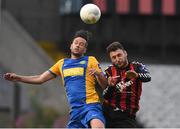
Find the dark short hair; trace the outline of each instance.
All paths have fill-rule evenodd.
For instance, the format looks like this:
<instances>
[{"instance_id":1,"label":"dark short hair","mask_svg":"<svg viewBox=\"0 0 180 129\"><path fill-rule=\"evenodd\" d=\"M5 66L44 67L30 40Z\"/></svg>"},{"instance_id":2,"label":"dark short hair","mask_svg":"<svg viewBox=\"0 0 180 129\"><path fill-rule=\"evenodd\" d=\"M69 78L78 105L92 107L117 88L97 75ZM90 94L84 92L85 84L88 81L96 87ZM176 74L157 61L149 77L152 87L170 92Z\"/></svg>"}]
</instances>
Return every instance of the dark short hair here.
<instances>
[{"instance_id":1,"label":"dark short hair","mask_svg":"<svg viewBox=\"0 0 180 129\"><path fill-rule=\"evenodd\" d=\"M106 51L108 54L113 51L116 51L118 49L125 50L122 44L121 43L116 41L117 42L113 42L107 46Z\"/></svg>"},{"instance_id":2,"label":"dark short hair","mask_svg":"<svg viewBox=\"0 0 180 129\"><path fill-rule=\"evenodd\" d=\"M78 37L80 37L86 40L87 42L86 41L88 47L88 42L90 39L90 38L92 35L89 31L85 30L78 30L80 31L76 31L73 38L74 39Z\"/></svg>"}]
</instances>

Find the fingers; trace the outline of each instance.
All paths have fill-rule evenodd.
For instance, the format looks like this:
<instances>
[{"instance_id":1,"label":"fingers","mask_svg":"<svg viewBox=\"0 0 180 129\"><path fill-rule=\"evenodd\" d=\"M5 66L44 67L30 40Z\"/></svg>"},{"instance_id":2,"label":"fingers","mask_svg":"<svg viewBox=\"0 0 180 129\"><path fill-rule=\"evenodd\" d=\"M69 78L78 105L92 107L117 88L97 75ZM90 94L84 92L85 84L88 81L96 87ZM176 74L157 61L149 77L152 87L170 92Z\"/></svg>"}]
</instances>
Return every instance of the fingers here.
<instances>
[{"instance_id":1,"label":"fingers","mask_svg":"<svg viewBox=\"0 0 180 129\"><path fill-rule=\"evenodd\" d=\"M95 71L96 73L95 69L90 69L89 71L89 75L94 75Z\"/></svg>"},{"instance_id":2,"label":"fingers","mask_svg":"<svg viewBox=\"0 0 180 129\"><path fill-rule=\"evenodd\" d=\"M6 75L5 73L3 77L4 77L7 81L9 77L10 79L10 73L6 73Z\"/></svg>"},{"instance_id":3,"label":"fingers","mask_svg":"<svg viewBox=\"0 0 180 129\"><path fill-rule=\"evenodd\" d=\"M138 76L138 75L135 71L131 70L128 70L128 72L127 70L125 74L126 78L131 79L139 77ZM118 78L121 78L121 76L112 76L111 78L111 75L108 79L108 83L110 86L114 86L116 83Z\"/></svg>"},{"instance_id":4,"label":"fingers","mask_svg":"<svg viewBox=\"0 0 180 129\"><path fill-rule=\"evenodd\" d=\"M95 69L93 68L89 70L89 75L99 75L100 73Z\"/></svg>"},{"instance_id":5,"label":"fingers","mask_svg":"<svg viewBox=\"0 0 180 129\"><path fill-rule=\"evenodd\" d=\"M114 76L111 78L120 78L122 76Z\"/></svg>"},{"instance_id":6,"label":"fingers","mask_svg":"<svg viewBox=\"0 0 180 129\"><path fill-rule=\"evenodd\" d=\"M108 79L108 83L110 86L114 86L116 83L116 79L112 77L109 77Z\"/></svg>"},{"instance_id":7,"label":"fingers","mask_svg":"<svg viewBox=\"0 0 180 129\"><path fill-rule=\"evenodd\" d=\"M3 77L7 80L13 81L11 80L15 79L16 74L12 73L7 73L3 75L5 76Z\"/></svg>"}]
</instances>

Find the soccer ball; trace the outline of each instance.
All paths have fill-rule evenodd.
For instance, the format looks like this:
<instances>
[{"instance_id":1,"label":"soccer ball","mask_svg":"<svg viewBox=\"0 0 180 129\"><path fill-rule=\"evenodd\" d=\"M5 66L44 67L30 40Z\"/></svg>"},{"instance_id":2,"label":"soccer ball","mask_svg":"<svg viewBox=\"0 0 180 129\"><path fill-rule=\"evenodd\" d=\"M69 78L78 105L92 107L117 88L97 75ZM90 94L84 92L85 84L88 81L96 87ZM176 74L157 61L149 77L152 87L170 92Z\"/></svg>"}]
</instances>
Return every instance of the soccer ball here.
<instances>
[{"instance_id":1,"label":"soccer ball","mask_svg":"<svg viewBox=\"0 0 180 129\"><path fill-rule=\"evenodd\" d=\"M83 22L87 24L93 24L97 22L99 20L101 16L101 12L99 8L99 7L94 4L87 4L83 6L80 11L80 16Z\"/></svg>"}]
</instances>

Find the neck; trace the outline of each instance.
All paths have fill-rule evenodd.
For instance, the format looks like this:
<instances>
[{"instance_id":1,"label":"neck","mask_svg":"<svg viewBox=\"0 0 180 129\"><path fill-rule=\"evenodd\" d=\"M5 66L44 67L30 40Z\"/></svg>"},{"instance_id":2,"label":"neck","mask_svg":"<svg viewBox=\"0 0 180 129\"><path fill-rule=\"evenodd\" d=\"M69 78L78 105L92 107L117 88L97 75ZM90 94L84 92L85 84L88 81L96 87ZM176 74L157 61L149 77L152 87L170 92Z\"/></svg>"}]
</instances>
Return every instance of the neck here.
<instances>
[{"instance_id":1,"label":"neck","mask_svg":"<svg viewBox=\"0 0 180 129\"><path fill-rule=\"evenodd\" d=\"M123 68L127 67L129 63L127 59L126 62L120 67Z\"/></svg>"}]
</instances>

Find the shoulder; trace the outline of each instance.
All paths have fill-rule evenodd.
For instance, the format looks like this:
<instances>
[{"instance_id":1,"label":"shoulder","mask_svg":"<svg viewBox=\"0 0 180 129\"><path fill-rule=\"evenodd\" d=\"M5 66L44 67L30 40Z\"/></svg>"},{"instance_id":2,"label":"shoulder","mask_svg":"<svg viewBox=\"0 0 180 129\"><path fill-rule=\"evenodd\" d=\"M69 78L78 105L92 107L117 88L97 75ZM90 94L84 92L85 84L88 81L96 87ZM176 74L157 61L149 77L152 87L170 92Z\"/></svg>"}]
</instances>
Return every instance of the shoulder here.
<instances>
[{"instance_id":1,"label":"shoulder","mask_svg":"<svg viewBox=\"0 0 180 129\"><path fill-rule=\"evenodd\" d=\"M86 56L91 60L98 60L93 56Z\"/></svg>"},{"instance_id":2,"label":"shoulder","mask_svg":"<svg viewBox=\"0 0 180 129\"><path fill-rule=\"evenodd\" d=\"M65 58L61 59L58 61L59 63L64 62Z\"/></svg>"},{"instance_id":3,"label":"shoulder","mask_svg":"<svg viewBox=\"0 0 180 129\"><path fill-rule=\"evenodd\" d=\"M58 60L56 64L61 65L63 64L65 59L64 58L59 60Z\"/></svg>"},{"instance_id":4,"label":"shoulder","mask_svg":"<svg viewBox=\"0 0 180 129\"><path fill-rule=\"evenodd\" d=\"M87 56L87 57L90 63L91 62L98 62L96 58L93 56Z\"/></svg>"},{"instance_id":5,"label":"shoulder","mask_svg":"<svg viewBox=\"0 0 180 129\"><path fill-rule=\"evenodd\" d=\"M147 70L147 66L146 65L142 63L137 61L132 61L134 62L130 62L133 64L135 68L142 70Z\"/></svg>"},{"instance_id":6,"label":"shoulder","mask_svg":"<svg viewBox=\"0 0 180 129\"><path fill-rule=\"evenodd\" d=\"M131 64L133 64L135 66L143 66L144 64L140 62L136 61L132 61Z\"/></svg>"}]
</instances>

